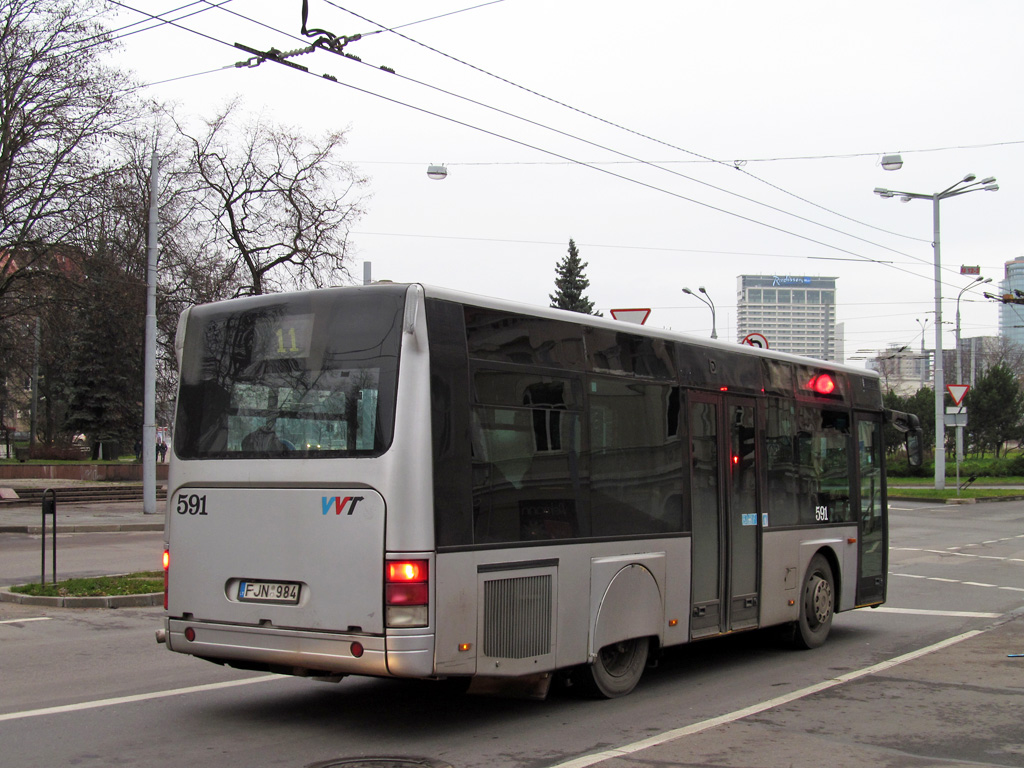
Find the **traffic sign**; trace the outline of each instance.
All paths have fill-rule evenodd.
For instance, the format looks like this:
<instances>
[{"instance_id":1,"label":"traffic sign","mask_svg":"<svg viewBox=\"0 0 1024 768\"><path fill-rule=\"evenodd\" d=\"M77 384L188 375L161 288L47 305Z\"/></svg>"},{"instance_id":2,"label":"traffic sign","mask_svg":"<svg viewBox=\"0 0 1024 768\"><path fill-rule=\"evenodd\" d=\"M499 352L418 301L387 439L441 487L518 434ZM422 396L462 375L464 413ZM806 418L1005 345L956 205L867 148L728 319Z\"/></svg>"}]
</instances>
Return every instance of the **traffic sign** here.
<instances>
[{"instance_id":1,"label":"traffic sign","mask_svg":"<svg viewBox=\"0 0 1024 768\"><path fill-rule=\"evenodd\" d=\"M740 343L764 349L768 349L769 345L765 336L759 333L754 332L749 334Z\"/></svg>"},{"instance_id":2,"label":"traffic sign","mask_svg":"<svg viewBox=\"0 0 1024 768\"><path fill-rule=\"evenodd\" d=\"M970 385L952 384L947 385L947 390L952 398L955 405L959 407L962 403L966 394L970 390Z\"/></svg>"},{"instance_id":3,"label":"traffic sign","mask_svg":"<svg viewBox=\"0 0 1024 768\"><path fill-rule=\"evenodd\" d=\"M634 308L632 309L614 309L610 310L612 317L617 320L641 325L645 323L651 312L651 308Z\"/></svg>"}]
</instances>

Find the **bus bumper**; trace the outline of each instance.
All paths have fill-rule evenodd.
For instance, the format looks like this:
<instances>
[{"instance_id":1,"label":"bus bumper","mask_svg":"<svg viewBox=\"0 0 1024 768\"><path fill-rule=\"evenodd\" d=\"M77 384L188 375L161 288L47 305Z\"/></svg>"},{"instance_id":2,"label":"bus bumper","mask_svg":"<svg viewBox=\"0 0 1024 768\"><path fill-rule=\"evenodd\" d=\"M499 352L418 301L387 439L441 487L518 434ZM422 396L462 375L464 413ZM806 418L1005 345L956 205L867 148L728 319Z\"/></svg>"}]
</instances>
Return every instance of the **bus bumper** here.
<instances>
[{"instance_id":1,"label":"bus bumper","mask_svg":"<svg viewBox=\"0 0 1024 768\"><path fill-rule=\"evenodd\" d=\"M242 626L203 621L167 618L164 637L169 650L227 664L235 663L245 668L312 676L320 676L324 674L413 677L430 677L433 673L433 635L404 636L395 638L339 633L312 632L271 627Z\"/></svg>"}]
</instances>

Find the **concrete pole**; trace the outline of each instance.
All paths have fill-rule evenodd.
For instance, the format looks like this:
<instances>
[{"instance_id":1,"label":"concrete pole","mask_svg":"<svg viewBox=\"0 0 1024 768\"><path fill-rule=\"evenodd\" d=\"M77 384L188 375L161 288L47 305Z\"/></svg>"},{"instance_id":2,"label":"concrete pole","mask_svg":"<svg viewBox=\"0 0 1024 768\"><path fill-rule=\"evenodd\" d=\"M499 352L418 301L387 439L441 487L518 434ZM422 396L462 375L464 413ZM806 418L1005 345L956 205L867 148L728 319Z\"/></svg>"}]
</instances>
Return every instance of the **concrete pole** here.
<instances>
[{"instance_id":1,"label":"concrete pole","mask_svg":"<svg viewBox=\"0 0 1024 768\"><path fill-rule=\"evenodd\" d=\"M941 297L941 267L939 194L932 195L933 207L934 289L935 293L935 354L934 373L935 395L935 429L936 437L934 486L937 491L945 488L944 416L944 394L945 388L943 364Z\"/></svg>"},{"instance_id":2,"label":"concrete pole","mask_svg":"<svg viewBox=\"0 0 1024 768\"><path fill-rule=\"evenodd\" d=\"M154 146L151 162L150 199L147 252L147 294L145 328L144 373L144 404L142 449L143 471L143 514L157 514L156 503L156 433L155 410L156 360L156 288L158 241L158 157Z\"/></svg>"}]
</instances>

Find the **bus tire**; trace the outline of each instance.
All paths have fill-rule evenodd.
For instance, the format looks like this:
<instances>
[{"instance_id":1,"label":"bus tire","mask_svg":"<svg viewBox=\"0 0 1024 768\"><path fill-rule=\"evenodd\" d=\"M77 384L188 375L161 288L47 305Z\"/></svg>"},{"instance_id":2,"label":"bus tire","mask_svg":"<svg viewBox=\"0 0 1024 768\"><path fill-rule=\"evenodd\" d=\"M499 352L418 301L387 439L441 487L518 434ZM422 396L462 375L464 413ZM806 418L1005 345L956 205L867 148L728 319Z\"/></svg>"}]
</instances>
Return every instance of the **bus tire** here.
<instances>
[{"instance_id":1,"label":"bus tire","mask_svg":"<svg viewBox=\"0 0 1024 768\"><path fill-rule=\"evenodd\" d=\"M582 688L592 697L609 699L627 695L634 689L641 677L647 662L649 647L649 639L644 637L626 640L610 644L599 651L593 664L581 668L578 678Z\"/></svg>"},{"instance_id":2,"label":"bus tire","mask_svg":"<svg viewBox=\"0 0 1024 768\"><path fill-rule=\"evenodd\" d=\"M821 646L829 634L834 614L835 600L834 578L831 566L823 555L817 553L811 560L806 573L800 600L799 620L793 626L792 644L799 649L813 649Z\"/></svg>"}]
</instances>

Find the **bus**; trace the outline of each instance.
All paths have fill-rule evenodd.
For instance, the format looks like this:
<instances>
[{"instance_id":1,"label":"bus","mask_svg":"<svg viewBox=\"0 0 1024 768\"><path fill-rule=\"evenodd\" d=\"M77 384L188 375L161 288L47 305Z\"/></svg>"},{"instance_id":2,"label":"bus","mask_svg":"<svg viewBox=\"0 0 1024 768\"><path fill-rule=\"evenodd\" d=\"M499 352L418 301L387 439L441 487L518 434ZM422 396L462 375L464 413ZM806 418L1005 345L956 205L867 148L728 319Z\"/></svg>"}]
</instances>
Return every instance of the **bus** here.
<instances>
[{"instance_id":1,"label":"bus","mask_svg":"<svg viewBox=\"0 0 1024 768\"><path fill-rule=\"evenodd\" d=\"M883 426L889 422L905 433L911 462L920 462L920 429L914 416L883 409L879 378L871 371L550 308L538 308L417 284L384 283L241 298L189 308L181 316L176 342L180 373L166 509L165 618L157 637L171 650L228 666L337 681L346 675L451 680L477 691L516 685L543 697L553 679L572 681L599 698L628 694L655 656L673 645L778 625L797 648L822 645L836 613L885 602L888 534Z\"/></svg>"}]
</instances>

